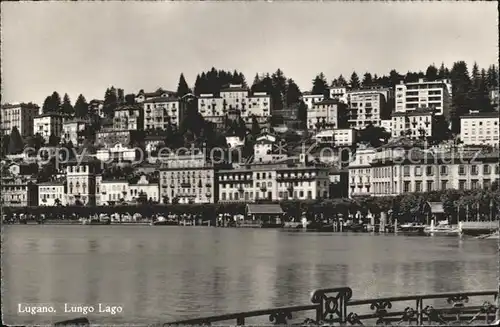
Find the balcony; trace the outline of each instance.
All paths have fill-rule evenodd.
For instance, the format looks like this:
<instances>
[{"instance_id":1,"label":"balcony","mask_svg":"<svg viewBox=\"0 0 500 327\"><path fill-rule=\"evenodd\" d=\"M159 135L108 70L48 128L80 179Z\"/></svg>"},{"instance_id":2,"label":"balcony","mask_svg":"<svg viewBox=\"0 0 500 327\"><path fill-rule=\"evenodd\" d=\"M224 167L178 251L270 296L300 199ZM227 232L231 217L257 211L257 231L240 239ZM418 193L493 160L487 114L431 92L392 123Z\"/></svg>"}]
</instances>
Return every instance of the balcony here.
<instances>
[{"instance_id":1,"label":"balcony","mask_svg":"<svg viewBox=\"0 0 500 327\"><path fill-rule=\"evenodd\" d=\"M181 187L186 188L190 188L191 186L191 184L186 182L182 182L184 183L181 183Z\"/></svg>"},{"instance_id":2,"label":"balcony","mask_svg":"<svg viewBox=\"0 0 500 327\"><path fill-rule=\"evenodd\" d=\"M263 192L267 191L267 186L262 186L261 185L260 190Z\"/></svg>"}]
</instances>

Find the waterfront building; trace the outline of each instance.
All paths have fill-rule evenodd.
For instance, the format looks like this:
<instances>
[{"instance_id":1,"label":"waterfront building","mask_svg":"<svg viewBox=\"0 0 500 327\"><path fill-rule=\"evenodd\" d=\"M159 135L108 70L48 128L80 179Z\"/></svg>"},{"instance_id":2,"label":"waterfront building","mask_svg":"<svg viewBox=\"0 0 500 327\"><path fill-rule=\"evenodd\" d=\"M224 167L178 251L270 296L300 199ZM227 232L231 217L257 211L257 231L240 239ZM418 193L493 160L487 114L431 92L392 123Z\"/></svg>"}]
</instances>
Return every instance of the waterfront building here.
<instances>
[{"instance_id":1,"label":"waterfront building","mask_svg":"<svg viewBox=\"0 0 500 327\"><path fill-rule=\"evenodd\" d=\"M341 170L336 167L329 167L329 198L345 198L349 196L348 186L349 184L349 171L346 169Z\"/></svg>"},{"instance_id":2,"label":"waterfront building","mask_svg":"<svg viewBox=\"0 0 500 327\"><path fill-rule=\"evenodd\" d=\"M161 89L160 87L159 89L153 92L144 92L144 90L140 90L136 96L135 98L135 102L138 103L142 103L147 100L160 97L165 98L175 97L176 96L176 92Z\"/></svg>"},{"instance_id":3,"label":"waterfront building","mask_svg":"<svg viewBox=\"0 0 500 327\"><path fill-rule=\"evenodd\" d=\"M138 105L122 105L115 109L114 113L113 124L113 129L118 131L127 130L142 130L144 127L144 114L142 106Z\"/></svg>"},{"instance_id":4,"label":"waterfront building","mask_svg":"<svg viewBox=\"0 0 500 327\"><path fill-rule=\"evenodd\" d=\"M346 105L338 100L334 99L327 99L322 101L314 103L310 109L308 109L307 118L307 128L311 130L318 130L326 128L341 128L343 124L342 117L345 115L342 115L342 111L345 111Z\"/></svg>"},{"instance_id":5,"label":"waterfront building","mask_svg":"<svg viewBox=\"0 0 500 327\"><path fill-rule=\"evenodd\" d=\"M160 170L160 190L161 202L166 203L173 203L177 202L182 203L214 203L215 198L214 165L206 159L205 154L173 154L161 158L162 166Z\"/></svg>"},{"instance_id":6,"label":"waterfront building","mask_svg":"<svg viewBox=\"0 0 500 327\"><path fill-rule=\"evenodd\" d=\"M44 139L47 144L51 135L58 137L60 137L62 133L63 118L61 114L57 113L51 113L53 112L40 115L33 118L33 135L37 134L41 135Z\"/></svg>"},{"instance_id":7,"label":"waterfront building","mask_svg":"<svg viewBox=\"0 0 500 327\"><path fill-rule=\"evenodd\" d=\"M1 187L1 207L29 207L38 205L38 186L32 181L28 179L24 179L16 177L14 178L2 178Z\"/></svg>"},{"instance_id":8,"label":"waterfront building","mask_svg":"<svg viewBox=\"0 0 500 327\"><path fill-rule=\"evenodd\" d=\"M434 119L435 112L431 109L427 108L419 108L414 110L406 112L397 112L392 114L392 137L406 136L412 139L418 139L424 137L429 137L433 135Z\"/></svg>"},{"instance_id":9,"label":"waterfront building","mask_svg":"<svg viewBox=\"0 0 500 327\"><path fill-rule=\"evenodd\" d=\"M2 105L1 110L1 123L2 135L10 134L13 128L16 127L20 134L22 138L28 137L33 135L34 127L34 118L39 115L39 108L37 105L30 103L26 104L22 103L20 104L8 104Z\"/></svg>"},{"instance_id":10,"label":"waterfront building","mask_svg":"<svg viewBox=\"0 0 500 327\"><path fill-rule=\"evenodd\" d=\"M396 86L395 97L395 112L400 113L410 112L422 107L435 108L437 115L449 116L451 105L452 89L450 80L424 81L426 80L420 78L418 82L405 83L402 81Z\"/></svg>"},{"instance_id":11,"label":"waterfront building","mask_svg":"<svg viewBox=\"0 0 500 327\"><path fill-rule=\"evenodd\" d=\"M307 161L307 155L301 155L298 162L293 162L291 159L281 163L254 163L246 165L237 166L232 169L222 169L217 172L218 194L219 202L254 202L258 200L270 200L275 201L292 199L311 200L329 197L329 185L330 181L329 172L329 168L323 165L313 164Z\"/></svg>"},{"instance_id":12,"label":"waterfront building","mask_svg":"<svg viewBox=\"0 0 500 327\"><path fill-rule=\"evenodd\" d=\"M75 118L75 119L64 120L62 127L61 142L67 142L65 143L71 142L74 146L78 146L82 144L85 138L83 134L86 128L90 123L89 121L82 119Z\"/></svg>"},{"instance_id":13,"label":"waterfront building","mask_svg":"<svg viewBox=\"0 0 500 327\"><path fill-rule=\"evenodd\" d=\"M114 180L101 180L100 185L100 205L112 205L120 203L124 203L129 201L131 197L129 196L130 192L130 189L128 181L124 179L118 179Z\"/></svg>"},{"instance_id":14,"label":"waterfront building","mask_svg":"<svg viewBox=\"0 0 500 327\"><path fill-rule=\"evenodd\" d=\"M374 148L368 147L364 145L360 145L357 149L352 161L348 164L349 184L349 197L364 196L371 194L371 168L370 164L374 156L376 151Z\"/></svg>"},{"instance_id":15,"label":"waterfront building","mask_svg":"<svg viewBox=\"0 0 500 327\"><path fill-rule=\"evenodd\" d=\"M80 156L72 160L67 163L66 171L67 203L70 205L80 204L81 205L96 205L96 176L100 173L101 167L101 162L93 157L85 156Z\"/></svg>"},{"instance_id":16,"label":"waterfront building","mask_svg":"<svg viewBox=\"0 0 500 327\"><path fill-rule=\"evenodd\" d=\"M332 129L328 130L324 130L317 133L313 138L317 142L321 144L328 144L336 146L351 146L355 143L356 131L353 129Z\"/></svg>"},{"instance_id":17,"label":"waterfront building","mask_svg":"<svg viewBox=\"0 0 500 327\"><path fill-rule=\"evenodd\" d=\"M302 100L307 106L308 110L311 110L315 103L317 103L322 101L325 99L324 95L312 94L312 93L307 91L302 94Z\"/></svg>"},{"instance_id":18,"label":"waterfront building","mask_svg":"<svg viewBox=\"0 0 500 327\"><path fill-rule=\"evenodd\" d=\"M460 122L461 126L460 133L460 138L464 145L489 145L495 147L499 147L499 125L500 119L498 112L488 113L484 113L474 112L460 117Z\"/></svg>"},{"instance_id":19,"label":"waterfront building","mask_svg":"<svg viewBox=\"0 0 500 327\"><path fill-rule=\"evenodd\" d=\"M150 182L145 175L142 175L136 183L129 183L130 197L130 201L137 201L142 196L146 201L150 201L156 203L160 202L159 193L159 184Z\"/></svg>"},{"instance_id":20,"label":"waterfront building","mask_svg":"<svg viewBox=\"0 0 500 327\"><path fill-rule=\"evenodd\" d=\"M349 92L349 116L348 120L350 128L362 129L369 125L377 126L381 126L381 119L388 118L386 98L383 93L377 90L357 90Z\"/></svg>"},{"instance_id":21,"label":"waterfront building","mask_svg":"<svg viewBox=\"0 0 500 327\"><path fill-rule=\"evenodd\" d=\"M67 200L66 191L66 186L64 182L56 181L49 182L45 182L38 185L38 202L40 206L55 206L62 205L62 206L66 205Z\"/></svg>"},{"instance_id":22,"label":"waterfront building","mask_svg":"<svg viewBox=\"0 0 500 327\"><path fill-rule=\"evenodd\" d=\"M144 120L143 124L146 130L156 130L154 129L166 130L169 124L173 127L179 127L181 122L183 109L181 107L182 102L178 98L171 96L162 96L145 100L142 102L144 111Z\"/></svg>"},{"instance_id":23,"label":"waterfront building","mask_svg":"<svg viewBox=\"0 0 500 327\"><path fill-rule=\"evenodd\" d=\"M92 99L89 103L88 109L89 107L89 113L96 115L102 118L105 116L103 110L104 105L104 101L102 100Z\"/></svg>"},{"instance_id":24,"label":"waterfront building","mask_svg":"<svg viewBox=\"0 0 500 327\"><path fill-rule=\"evenodd\" d=\"M402 193L440 191L450 189L469 190L490 188L494 181L499 181L500 176L498 149L494 152L463 151L452 150L447 152L432 153L428 151L421 151L390 148L381 148L370 164L371 168L371 196L377 196L398 195Z\"/></svg>"}]
</instances>

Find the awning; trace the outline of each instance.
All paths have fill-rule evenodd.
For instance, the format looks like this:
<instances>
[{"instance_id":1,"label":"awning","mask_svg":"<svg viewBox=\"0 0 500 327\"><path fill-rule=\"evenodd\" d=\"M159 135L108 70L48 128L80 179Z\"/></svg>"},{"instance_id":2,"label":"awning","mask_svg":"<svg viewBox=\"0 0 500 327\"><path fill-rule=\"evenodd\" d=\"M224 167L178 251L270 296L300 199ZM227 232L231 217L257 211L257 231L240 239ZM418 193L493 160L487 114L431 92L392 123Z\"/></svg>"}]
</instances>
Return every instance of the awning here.
<instances>
[{"instance_id":1,"label":"awning","mask_svg":"<svg viewBox=\"0 0 500 327\"><path fill-rule=\"evenodd\" d=\"M283 214L283 210L279 204L248 204L247 206L247 210L248 214L274 214L278 215L279 214Z\"/></svg>"},{"instance_id":2,"label":"awning","mask_svg":"<svg viewBox=\"0 0 500 327\"><path fill-rule=\"evenodd\" d=\"M432 214L439 214L444 213L444 211L443 204L440 202L428 202Z\"/></svg>"}]
</instances>

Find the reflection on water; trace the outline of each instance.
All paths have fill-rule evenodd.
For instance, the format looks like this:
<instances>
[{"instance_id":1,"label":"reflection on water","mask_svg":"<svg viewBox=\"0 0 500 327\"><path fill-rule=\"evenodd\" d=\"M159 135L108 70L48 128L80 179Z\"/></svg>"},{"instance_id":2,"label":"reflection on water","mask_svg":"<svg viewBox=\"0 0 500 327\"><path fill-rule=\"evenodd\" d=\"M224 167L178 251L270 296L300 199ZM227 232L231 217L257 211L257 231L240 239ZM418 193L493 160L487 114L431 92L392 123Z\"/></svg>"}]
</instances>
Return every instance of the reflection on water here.
<instances>
[{"instance_id":1,"label":"reflection on water","mask_svg":"<svg viewBox=\"0 0 500 327\"><path fill-rule=\"evenodd\" d=\"M497 248L495 242L471 239L462 241L456 238L425 238L388 235L289 233L273 230L252 230L135 226L7 226L4 230L3 263L3 299L5 321L13 324L46 323L78 316L65 314L59 310L55 316L40 315L34 316L18 315L17 303L51 303L60 308L66 303L122 305L123 313L114 316L94 313L89 316L90 320L100 323L155 323L190 317L279 306L308 303L310 292L316 288L350 286L353 290L353 298L496 288Z\"/></svg>"}]
</instances>

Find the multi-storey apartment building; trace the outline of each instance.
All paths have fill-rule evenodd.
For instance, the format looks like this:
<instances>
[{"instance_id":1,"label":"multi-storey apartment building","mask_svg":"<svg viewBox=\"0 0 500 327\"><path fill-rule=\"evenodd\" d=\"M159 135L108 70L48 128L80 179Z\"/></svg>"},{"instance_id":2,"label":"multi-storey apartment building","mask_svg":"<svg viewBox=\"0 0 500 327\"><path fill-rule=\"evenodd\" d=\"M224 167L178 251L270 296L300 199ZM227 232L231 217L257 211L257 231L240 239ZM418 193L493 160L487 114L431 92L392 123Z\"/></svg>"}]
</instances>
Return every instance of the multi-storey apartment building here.
<instances>
[{"instance_id":1,"label":"multi-storey apartment building","mask_svg":"<svg viewBox=\"0 0 500 327\"><path fill-rule=\"evenodd\" d=\"M153 92L144 92L144 90L140 90L136 96L135 99L136 103L141 103L147 100L160 97L165 98L175 97L176 96L176 92L161 89L160 87L159 89Z\"/></svg>"},{"instance_id":2,"label":"multi-storey apartment building","mask_svg":"<svg viewBox=\"0 0 500 327\"><path fill-rule=\"evenodd\" d=\"M306 104L308 109L312 109L312 108L315 103L323 101L325 99L324 95L312 94L312 93L307 91L302 94L302 101Z\"/></svg>"},{"instance_id":3,"label":"multi-storey apartment building","mask_svg":"<svg viewBox=\"0 0 500 327\"><path fill-rule=\"evenodd\" d=\"M351 146L355 143L356 135L356 131L353 129L333 129L329 130L325 130L321 131L312 137L319 143L322 144L328 144L338 146Z\"/></svg>"},{"instance_id":4,"label":"multi-storey apartment building","mask_svg":"<svg viewBox=\"0 0 500 327\"><path fill-rule=\"evenodd\" d=\"M499 147L499 125L500 119L497 112L489 113L480 113L473 113L460 117L461 130L460 135L461 141L466 145L489 145L495 147Z\"/></svg>"},{"instance_id":5,"label":"multi-storey apartment building","mask_svg":"<svg viewBox=\"0 0 500 327\"><path fill-rule=\"evenodd\" d=\"M66 185L62 182L53 181L49 182L41 183L38 186L38 202L40 206L49 206L66 205L67 201L66 190L65 192Z\"/></svg>"},{"instance_id":6,"label":"multi-storey apartment building","mask_svg":"<svg viewBox=\"0 0 500 327\"><path fill-rule=\"evenodd\" d=\"M376 151L375 149L361 145L356 151L353 160L349 164L348 168L349 176L349 197L371 195L371 166L370 164L375 155Z\"/></svg>"},{"instance_id":7,"label":"multi-storey apartment building","mask_svg":"<svg viewBox=\"0 0 500 327\"><path fill-rule=\"evenodd\" d=\"M308 164L305 160L306 156L302 156L302 159L297 163L272 163L252 164L241 166L231 169L220 170L217 172L218 194L219 202L254 202L260 199L272 200L303 199L301 200L329 198L329 168L324 166Z\"/></svg>"},{"instance_id":8,"label":"multi-storey apartment building","mask_svg":"<svg viewBox=\"0 0 500 327\"><path fill-rule=\"evenodd\" d=\"M405 84L402 80L399 85L396 85L395 98L395 111L399 113L411 111L424 107L436 109L436 114L441 115L448 116L451 105L451 97L452 93L451 82L448 80L426 81L420 78L418 82L407 83Z\"/></svg>"},{"instance_id":9,"label":"multi-storey apartment building","mask_svg":"<svg viewBox=\"0 0 500 327\"><path fill-rule=\"evenodd\" d=\"M313 106L308 110L307 115L307 125L308 129L314 130L318 130L328 128L341 128L340 123L342 119L342 110L346 110L346 105L338 100L334 99L327 99L319 102L315 102Z\"/></svg>"},{"instance_id":10,"label":"multi-storey apartment building","mask_svg":"<svg viewBox=\"0 0 500 327\"><path fill-rule=\"evenodd\" d=\"M118 179L114 180L100 180L100 203L103 204L111 205L122 202L126 202L130 200L129 196L130 190L129 184L127 180L123 179Z\"/></svg>"},{"instance_id":11,"label":"multi-storey apartment building","mask_svg":"<svg viewBox=\"0 0 500 327\"><path fill-rule=\"evenodd\" d=\"M135 131L125 130L120 131L111 129L104 129L97 132L96 135L96 144L103 147L107 148L111 148L117 144L120 144L126 146L130 145L133 135Z\"/></svg>"},{"instance_id":12,"label":"multi-storey apartment building","mask_svg":"<svg viewBox=\"0 0 500 327\"><path fill-rule=\"evenodd\" d=\"M206 159L204 154L172 154L165 157L161 157L162 167L160 170L160 190L161 202L198 203L214 203L215 198L214 171L214 165Z\"/></svg>"},{"instance_id":13,"label":"multi-storey apartment building","mask_svg":"<svg viewBox=\"0 0 500 327\"><path fill-rule=\"evenodd\" d=\"M101 167L101 162L95 158L86 156L84 157L78 157L67 163L66 171L67 201L68 205L73 205L79 203L83 205L96 205L96 194L98 190L96 187L96 176L100 173Z\"/></svg>"},{"instance_id":14,"label":"multi-storey apartment building","mask_svg":"<svg viewBox=\"0 0 500 327\"><path fill-rule=\"evenodd\" d=\"M49 142L50 135L53 135L57 137L61 137L63 126L63 117L58 113L47 113L34 117L33 122L33 134L40 134L44 138L45 142Z\"/></svg>"},{"instance_id":15,"label":"multi-storey apartment building","mask_svg":"<svg viewBox=\"0 0 500 327\"><path fill-rule=\"evenodd\" d=\"M348 91L346 87L330 87L329 89L329 93L330 99L335 99L339 100L339 101L347 104L348 102Z\"/></svg>"},{"instance_id":16,"label":"multi-storey apartment building","mask_svg":"<svg viewBox=\"0 0 500 327\"><path fill-rule=\"evenodd\" d=\"M65 143L71 142L75 146L81 145L83 142L85 137L82 133L84 132L86 127L91 123L87 120L75 118L77 119L70 119L64 121L62 127L61 142L67 142Z\"/></svg>"},{"instance_id":17,"label":"multi-storey apartment building","mask_svg":"<svg viewBox=\"0 0 500 327\"><path fill-rule=\"evenodd\" d=\"M499 161L499 152L490 153L482 152L463 152L451 151L443 153L433 153L421 151L408 151L392 149L387 149L380 152L378 156L371 162L372 196L379 196L396 195L409 192L422 192L437 191L449 189L456 189L463 190L472 189L489 188L494 181L498 181L500 177Z\"/></svg>"},{"instance_id":18,"label":"multi-storey apartment building","mask_svg":"<svg viewBox=\"0 0 500 327\"><path fill-rule=\"evenodd\" d=\"M426 108L419 108L412 111L404 112L397 112L392 115L392 137L406 136L412 139L417 139L423 137L429 137L433 135L433 118L435 114L433 110Z\"/></svg>"},{"instance_id":19,"label":"multi-storey apartment building","mask_svg":"<svg viewBox=\"0 0 500 327\"><path fill-rule=\"evenodd\" d=\"M25 179L17 178L2 178L1 189L1 207L23 207L38 206L38 186L34 182Z\"/></svg>"},{"instance_id":20,"label":"multi-storey apartment building","mask_svg":"<svg viewBox=\"0 0 500 327\"><path fill-rule=\"evenodd\" d=\"M246 124L251 124L252 116L260 120L265 119L271 116L271 98L266 92L254 92L252 95L249 90L241 85L237 84L232 84L228 87L220 90L220 98L211 94L201 94L198 100L198 106L200 114L206 119L214 122L218 121L218 117L226 116L231 111L236 111Z\"/></svg>"},{"instance_id":21,"label":"multi-storey apartment building","mask_svg":"<svg viewBox=\"0 0 500 327\"><path fill-rule=\"evenodd\" d=\"M384 94L376 90L358 90L349 92L349 127L358 129L362 129L369 125L377 126L381 126L381 120L390 116L385 112L387 106Z\"/></svg>"},{"instance_id":22,"label":"multi-storey apartment building","mask_svg":"<svg viewBox=\"0 0 500 327\"><path fill-rule=\"evenodd\" d=\"M182 102L178 98L171 96L162 96L160 97L152 98L142 101L144 112L144 126L146 130L157 129L166 130L169 124L173 126L180 126L182 117L183 108L181 108Z\"/></svg>"},{"instance_id":23,"label":"multi-storey apartment building","mask_svg":"<svg viewBox=\"0 0 500 327\"><path fill-rule=\"evenodd\" d=\"M34 117L39 115L39 108L37 105L30 103L28 104L22 103L20 104L8 104L2 105L0 115L1 113L1 126L3 135L10 134L13 128L16 127L20 134L24 138L33 135L34 125L33 123Z\"/></svg>"},{"instance_id":24,"label":"multi-storey apartment building","mask_svg":"<svg viewBox=\"0 0 500 327\"><path fill-rule=\"evenodd\" d=\"M118 131L127 130L142 130L144 126L144 114L142 106L138 105L122 105L115 109L113 121L113 129Z\"/></svg>"}]
</instances>

